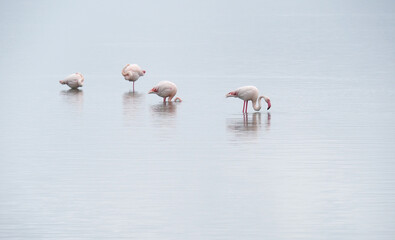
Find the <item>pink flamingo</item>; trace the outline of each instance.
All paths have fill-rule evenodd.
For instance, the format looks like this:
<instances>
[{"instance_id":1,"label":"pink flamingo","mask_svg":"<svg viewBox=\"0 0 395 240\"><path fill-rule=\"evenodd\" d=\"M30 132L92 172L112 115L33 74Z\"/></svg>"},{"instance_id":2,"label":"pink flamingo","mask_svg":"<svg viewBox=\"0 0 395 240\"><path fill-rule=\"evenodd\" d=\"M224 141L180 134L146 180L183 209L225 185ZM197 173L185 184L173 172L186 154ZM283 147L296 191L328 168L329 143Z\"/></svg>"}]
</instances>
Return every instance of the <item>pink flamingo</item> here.
<instances>
[{"instance_id":1,"label":"pink flamingo","mask_svg":"<svg viewBox=\"0 0 395 240\"><path fill-rule=\"evenodd\" d=\"M172 98L176 95L177 91L177 88L175 84L169 81L161 81L148 92L148 94L154 93L161 97L163 97L163 102L166 102L166 98L168 97L168 102L171 102ZM175 97L175 102L177 101L181 102L182 101L178 96L176 99Z\"/></svg>"},{"instance_id":2,"label":"pink flamingo","mask_svg":"<svg viewBox=\"0 0 395 240\"><path fill-rule=\"evenodd\" d=\"M59 82L64 85L65 84L67 84L70 88L75 89L79 88L77 87L82 87L84 82L84 78L82 74L80 73L75 73L68 76L63 80L60 80Z\"/></svg>"},{"instance_id":3,"label":"pink flamingo","mask_svg":"<svg viewBox=\"0 0 395 240\"><path fill-rule=\"evenodd\" d=\"M141 69L141 67L136 64L127 64L122 70L122 74L127 81L132 81L133 83L133 93L134 91L134 82L138 80L140 76L145 76L143 75L147 72L146 71Z\"/></svg>"},{"instance_id":4,"label":"pink flamingo","mask_svg":"<svg viewBox=\"0 0 395 240\"><path fill-rule=\"evenodd\" d=\"M239 98L243 100L244 100L243 111L243 113L247 113L248 103L248 101L252 101L254 110L258 112L261 108L261 101L262 97L266 102L268 106L267 110L269 110L271 106L270 98L266 96L263 95L258 97L259 93L257 88L253 86L246 86L238 88L234 91L229 92L226 96L227 97L232 97ZM258 101L258 107L257 104L256 104Z\"/></svg>"}]
</instances>

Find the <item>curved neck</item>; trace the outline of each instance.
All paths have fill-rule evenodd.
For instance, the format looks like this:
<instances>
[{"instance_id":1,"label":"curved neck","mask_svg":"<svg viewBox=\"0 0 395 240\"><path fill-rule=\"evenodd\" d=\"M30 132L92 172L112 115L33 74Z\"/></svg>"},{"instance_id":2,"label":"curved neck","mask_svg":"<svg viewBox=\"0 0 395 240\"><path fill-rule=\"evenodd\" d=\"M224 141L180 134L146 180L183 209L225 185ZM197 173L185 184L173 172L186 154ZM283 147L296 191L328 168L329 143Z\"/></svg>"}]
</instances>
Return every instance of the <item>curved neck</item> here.
<instances>
[{"instance_id":1,"label":"curved neck","mask_svg":"<svg viewBox=\"0 0 395 240\"><path fill-rule=\"evenodd\" d=\"M261 99L265 97L264 96L260 96L259 98L252 101L254 110L257 111L259 111L261 108ZM256 103L258 102L258 107Z\"/></svg>"},{"instance_id":2,"label":"curved neck","mask_svg":"<svg viewBox=\"0 0 395 240\"><path fill-rule=\"evenodd\" d=\"M123 76L127 75L126 69L129 65L128 63L122 70L122 74Z\"/></svg>"}]
</instances>

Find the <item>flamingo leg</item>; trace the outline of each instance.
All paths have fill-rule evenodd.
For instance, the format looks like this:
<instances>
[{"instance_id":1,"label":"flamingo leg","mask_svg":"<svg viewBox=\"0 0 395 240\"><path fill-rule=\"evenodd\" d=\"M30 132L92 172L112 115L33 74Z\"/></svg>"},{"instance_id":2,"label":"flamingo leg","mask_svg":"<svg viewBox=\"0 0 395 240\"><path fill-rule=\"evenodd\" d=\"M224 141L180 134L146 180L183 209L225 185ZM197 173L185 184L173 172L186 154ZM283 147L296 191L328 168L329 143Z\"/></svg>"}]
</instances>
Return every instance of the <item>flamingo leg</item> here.
<instances>
[{"instance_id":1,"label":"flamingo leg","mask_svg":"<svg viewBox=\"0 0 395 240\"><path fill-rule=\"evenodd\" d=\"M245 113L247 113L248 105L248 101L246 101L246 106Z\"/></svg>"},{"instance_id":2,"label":"flamingo leg","mask_svg":"<svg viewBox=\"0 0 395 240\"><path fill-rule=\"evenodd\" d=\"M247 114L243 114L243 118L244 126L247 126L248 124L248 115Z\"/></svg>"},{"instance_id":3,"label":"flamingo leg","mask_svg":"<svg viewBox=\"0 0 395 240\"><path fill-rule=\"evenodd\" d=\"M135 91L134 84L134 80L133 83L133 93Z\"/></svg>"},{"instance_id":4,"label":"flamingo leg","mask_svg":"<svg viewBox=\"0 0 395 240\"><path fill-rule=\"evenodd\" d=\"M163 100L164 104L166 101L166 97L164 97Z\"/></svg>"},{"instance_id":5,"label":"flamingo leg","mask_svg":"<svg viewBox=\"0 0 395 240\"><path fill-rule=\"evenodd\" d=\"M246 100L245 102L244 100L243 107L243 114L245 110L245 108Z\"/></svg>"}]
</instances>

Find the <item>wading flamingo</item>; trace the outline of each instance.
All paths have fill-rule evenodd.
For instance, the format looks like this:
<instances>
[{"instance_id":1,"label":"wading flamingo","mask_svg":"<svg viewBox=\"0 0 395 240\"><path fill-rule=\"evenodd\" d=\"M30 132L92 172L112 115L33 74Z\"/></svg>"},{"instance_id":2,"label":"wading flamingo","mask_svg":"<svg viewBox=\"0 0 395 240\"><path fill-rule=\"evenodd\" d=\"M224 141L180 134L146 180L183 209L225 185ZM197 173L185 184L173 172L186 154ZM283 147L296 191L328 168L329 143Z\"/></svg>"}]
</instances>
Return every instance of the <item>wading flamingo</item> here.
<instances>
[{"instance_id":1,"label":"wading flamingo","mask_svg":"<svg viewBox=\"0 0 395 240\"><path fill-rule=\"evenodd\" d=\"M148 94L154 93L161 97L163 97L163 102L166 102L166 98L168 97L168 102L171 102L172 98L176 95L177 91L177 88L175 84L169 81L161 81L148 92ZM177 101L181 102L182 100L178 97L174 99L175 103Z\"/></svg>"},{"instance_id":2,"label":"wading flamingo","mask_svg":"<svg viewBox=\"0 0 395 240\"><path fill-rule=\"evenodd\" d=\"M253 86L245 86L239 88L234 91L229 92L226 96L227 97L232 97L239 98L243 100L244 100L243 111L243 113L247 113L248 101L252 101L254 110L258 112L261 108L261 101L262 97L266 102L268 106L267 110L269 110L271 106L270 98L266 96L263 95L258 97L259 93L257 88ZM257 104L256 104L258 101L258 107Z\"/></svg>"},{"instance_id":3,"label":"wading flamingo","mask_svg":"<svg viewBox=\"0 0 395 240\"><path fill-rule=\"evenodd\" d=\"M127 64L122 70L122 74L127 81L132 81L133 83L133 93L134 91L134 82L138 80L140 76L145 76L143 75L147 72L146 71L141 69L141 67L136 64Z\"/></svg>"},{"instance_id":4,"label":"wading flamingo","mask_svg":"<svg viewBox=\"0 0 395 240\"><path fill-rule=\"evenodd\" d=\"M62 84L67 84L70 88L75 89L79 88L77 87L82 87L84 82L84 78L82 74L80 73L75 73L68 76L63 80L58 81Z\"/></svg>"}]
</instances>

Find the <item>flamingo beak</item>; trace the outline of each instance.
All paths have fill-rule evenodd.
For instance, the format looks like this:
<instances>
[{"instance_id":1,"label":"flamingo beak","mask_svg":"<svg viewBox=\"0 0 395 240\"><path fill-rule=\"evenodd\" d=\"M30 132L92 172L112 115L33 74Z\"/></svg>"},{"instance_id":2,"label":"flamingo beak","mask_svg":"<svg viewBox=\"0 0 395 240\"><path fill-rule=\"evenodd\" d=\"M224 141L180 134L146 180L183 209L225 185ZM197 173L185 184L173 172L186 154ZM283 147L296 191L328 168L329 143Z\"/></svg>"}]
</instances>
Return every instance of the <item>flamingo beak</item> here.
<instances>
[{"instance_id":1,"label":"flamingo beak","mask_svg":"<svg viewBox=\"0 0 395 240\"><path fill-rule=\"evenodd\" d=\"M232 97L236 96L235 92L228 92L230 93L226 94L226 98L231 97Z\"/></svg>"},{"instance_id":2,"label":"flamingo beak","mask_svg":"<svg viewBox=\"0 0 395 240\"><path fill-rule=\"evenodd\" d=\"M144 75L146 72L144 69L143 71L142 71Z\"/></svg>"},{"instance_id":3,"label":"flamingo beak","mask_svg":"<svg viewBox=\"0 0 395 240\"><path fill-rule=\"evenodd\" d=\"M153 88L147 93L149 94L157 92L158 91L154 88Z\"/></svg>"},{"instance_id":4,"label":"flamingo beak","mask_svg":"<svg viewBox=\"0 0 395 240\"><path fill-rule=\"evenodd\" d=\"M269 110L271 107L271 102L270 101L271 100L267 101L268 106L267 110Z\"/></svg>"}]
</instances>

